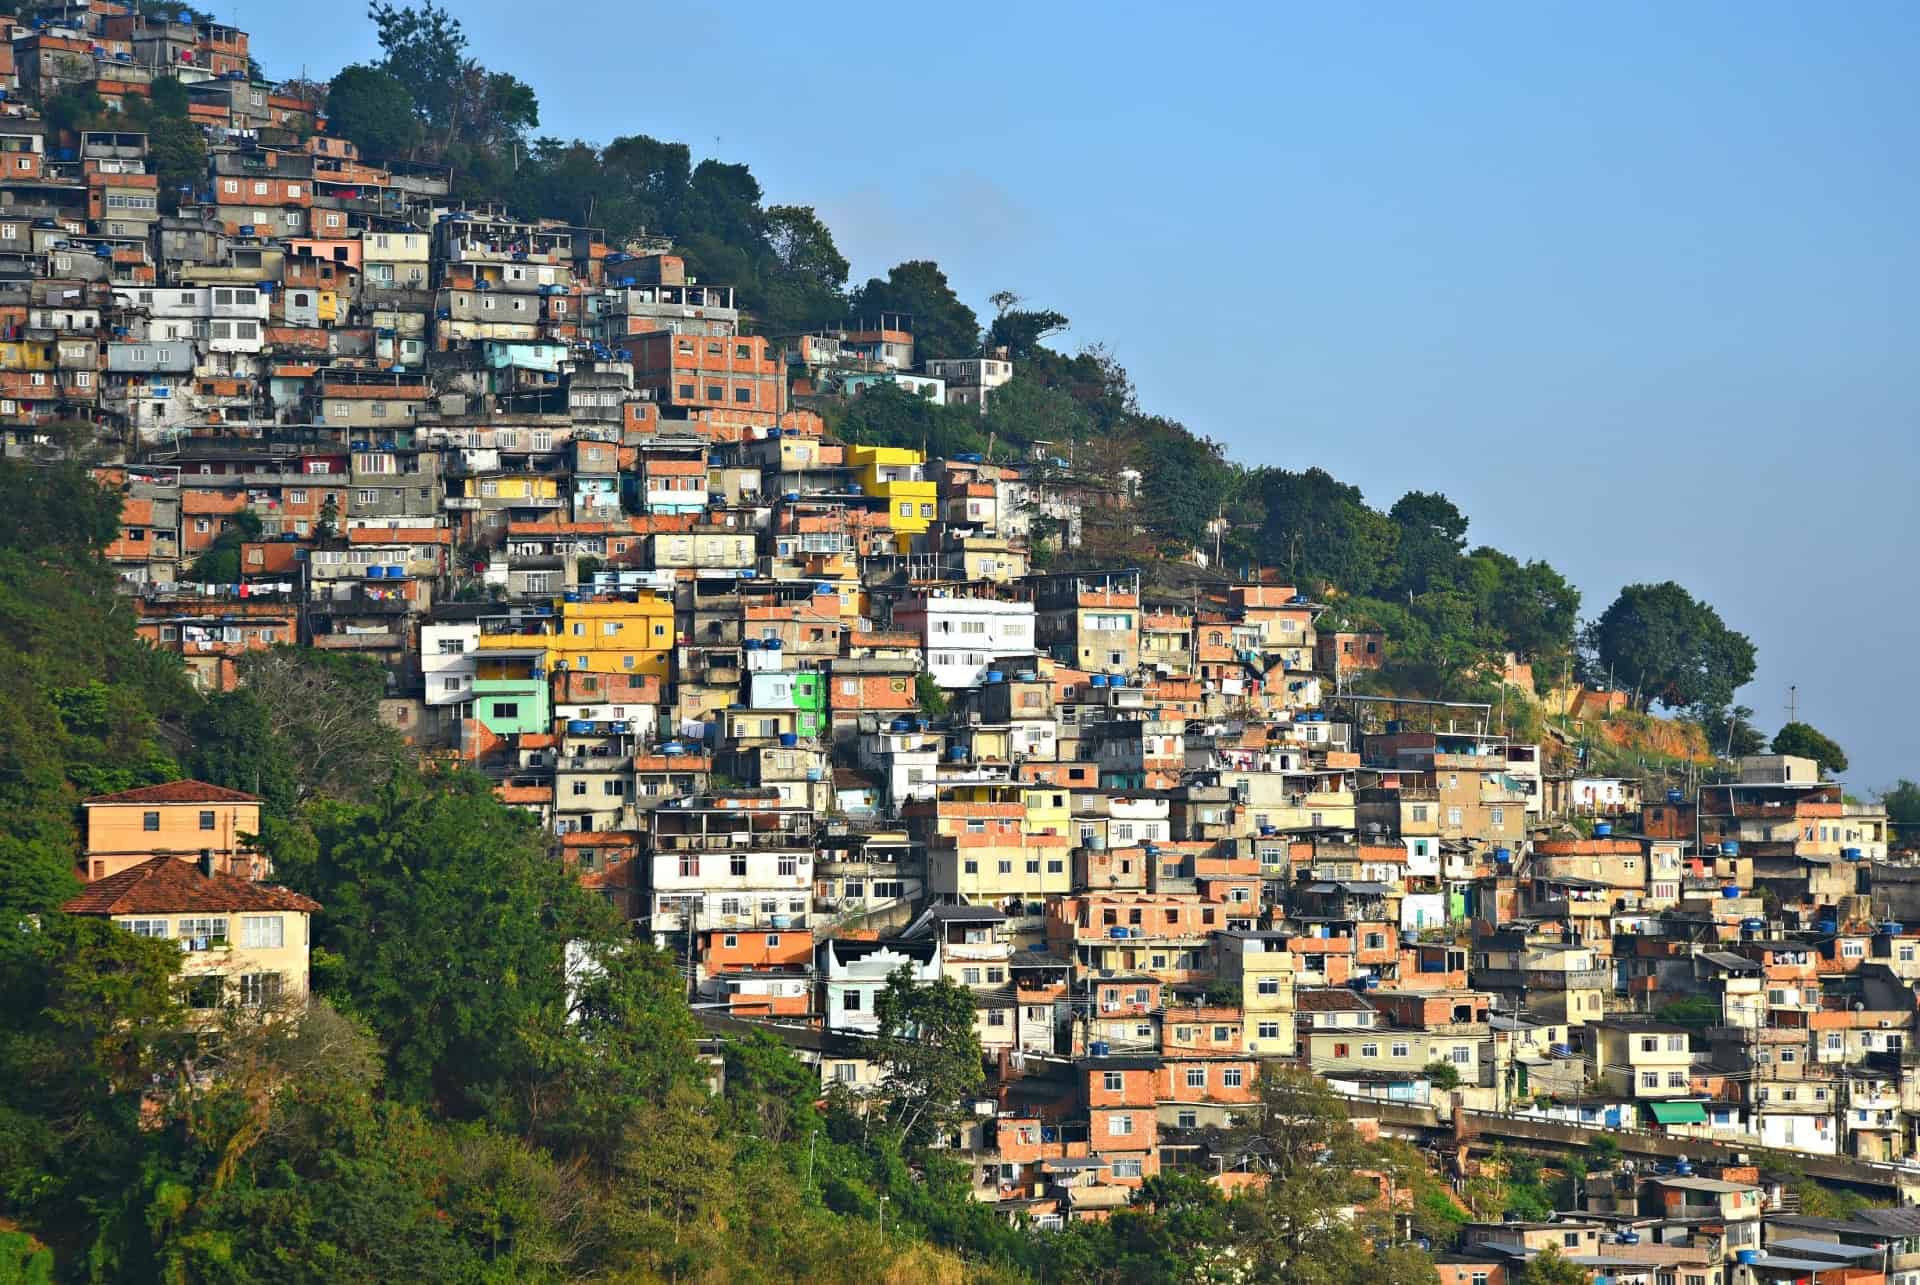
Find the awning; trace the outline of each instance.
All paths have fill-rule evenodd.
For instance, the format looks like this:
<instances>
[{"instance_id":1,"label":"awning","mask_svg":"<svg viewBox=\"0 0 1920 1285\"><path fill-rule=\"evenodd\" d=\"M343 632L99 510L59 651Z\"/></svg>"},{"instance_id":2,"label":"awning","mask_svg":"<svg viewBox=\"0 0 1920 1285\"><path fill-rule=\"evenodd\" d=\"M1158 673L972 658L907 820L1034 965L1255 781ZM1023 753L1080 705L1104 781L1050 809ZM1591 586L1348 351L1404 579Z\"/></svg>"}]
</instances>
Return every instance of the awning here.
<instances>
[{"instance_id":1,"label":"awning","mask_svg":"<svg viewBox=\"0 0 1920 1285\"><path fill-rule=\"evenodd\" d=\"M1655 1102L1648 1104L1655 1122L1662 1124L1691 1124L1706 1123L1708 1119L1707 1113L1702 1103L1690 1101L1676 1102Z\"/></svg>"}]
</instances>

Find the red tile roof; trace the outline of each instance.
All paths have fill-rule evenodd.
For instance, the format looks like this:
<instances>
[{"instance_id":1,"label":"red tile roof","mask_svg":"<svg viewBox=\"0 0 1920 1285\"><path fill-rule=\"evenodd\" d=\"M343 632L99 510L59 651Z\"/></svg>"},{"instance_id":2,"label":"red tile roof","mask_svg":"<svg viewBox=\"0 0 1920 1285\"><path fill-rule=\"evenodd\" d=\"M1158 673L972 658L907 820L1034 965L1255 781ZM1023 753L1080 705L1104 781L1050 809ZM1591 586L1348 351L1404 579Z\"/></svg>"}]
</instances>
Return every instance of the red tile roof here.
<instances>
[{"instance_id":1,"label":"red tile roof","mask_svg":"<svg viewBox=\"0 0 1920 1285\"><path fill-rule=\"evenodd\" d=\"M257 803L263 800L258 796L196 780L182 780L95 796L82 800L87 804L103 803L118 804L220 802L225 803Z\"/></svg>"},{"instance_id":2,"label":"red tile roof","mask_svg":"<svg viewBox=\"0 0 1920 1285\"><path fill-rule=\"evenodd\" d=\"M157 914L267 910L318 912L322 907L311 899L278 886L259 884L224 873L204 874L194 861L168 856L159 856L91 884L61 907L68 913L90 915Z\"/></svg>"}]
</instances>

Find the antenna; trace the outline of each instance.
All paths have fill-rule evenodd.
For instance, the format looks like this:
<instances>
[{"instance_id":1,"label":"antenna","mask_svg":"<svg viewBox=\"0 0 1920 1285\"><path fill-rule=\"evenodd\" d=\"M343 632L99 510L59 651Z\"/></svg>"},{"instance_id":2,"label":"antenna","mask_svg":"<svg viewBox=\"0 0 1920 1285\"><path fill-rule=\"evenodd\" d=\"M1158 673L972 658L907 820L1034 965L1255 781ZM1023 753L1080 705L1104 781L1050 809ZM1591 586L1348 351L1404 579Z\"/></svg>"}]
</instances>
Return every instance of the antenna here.
<instances>
[{"instance_id":1,"label":"antenna","mask_svg":"<svg viewBox=\"0 0 1920 1285\"><path fill-rule=\"evenodd\" d=\"M1797 722L1797 685L1790 684L1788 690L1788 700L1786 708L1788 713L1788 723Z\"/></svg>"}]
</instances>

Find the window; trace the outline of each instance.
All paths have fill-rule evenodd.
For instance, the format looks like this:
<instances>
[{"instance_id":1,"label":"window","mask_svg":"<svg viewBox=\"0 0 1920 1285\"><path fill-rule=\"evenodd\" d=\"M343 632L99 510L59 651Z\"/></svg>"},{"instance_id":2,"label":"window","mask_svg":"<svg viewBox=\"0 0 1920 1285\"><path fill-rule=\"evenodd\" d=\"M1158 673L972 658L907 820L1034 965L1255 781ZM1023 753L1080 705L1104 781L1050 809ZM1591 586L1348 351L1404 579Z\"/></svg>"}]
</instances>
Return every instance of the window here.
<instances>
[{"instance_id":1,"label":"window","mask_svg":"<svg viewBox=\"0 0 1920 1285\"><path fill-rule=\"evenodd\" d=\"M992 1027L1004 1027L1006 1023L1006 1012L1002 1009L993 1009L988 1012L987 1026Z\"/></svg>"},{"instance_id":2,"label":"window","mask_svg":"<svg viewBox=\"0 0 1920 1285\"><path fill-rule=\"evenodd\" d=\"M1263 996L1272 995L1278 995L1280 991L1280 983L1278 977L1260 977L1256 984L1256 993Z\"/></svg>"},{"instance_id":3,"label":"window","mask_svg":"<svg viewBox=\"0 0 1920 1285\"><path fill-rule=\"evenodd\" d=\"M1472 1051L1470 1047L1464 1046L1456 1046L1451 1051L1451 1061L1457 1065L1466 1065L1472 1061Z\"/></svg>"},{"instance_id":4,"label":"window","mask_svg":"<svg viewBox=\"0 0 1920 1285\"><path fill-rule=\"evenodd\" d=\"M1257 1026L1257 1036L1261 1039L1279 1039L1279 1022L1260 1022Z\"/></svg>"},{"instance_id":5,"label":"window","mask_svg":"<svg viewBox=\"0 0 1920 1285\"><path fill-rule=\"evenodd\" d=\"M1129 1114L1116 1114L1108 1117L1108 1136L1131 1136L1133 1132L1133 1117Z\"/></svg>"},{"instance_id":6,"label":"window","mask_svg":"<svg viewBox=\"0 0 1920 1285\"><path fill-rule=\"evenodd\" d=\"M1643 1072L1641 1078L1642 1088L1657 1089L1660 1084L1660 1075L1656 1072Z\"/></svg>"},{"instance_id":7,"label":"window","mask_svg":"<svg viewBox=\"0 0 1920 1285\"><path fill-rule=\"evenodd\" d=\"M217 945L224 946L227 942L228 920L224 916L184 918L178 922L177 937L190 941L193 949L207 949Z\"/></svg>"},{"instance_id":8,"label":"window","mask_svg":"<svg viewBox=\"0 0 1920 1285\"><path fill-rule=\"evenodd\" d=\"M1410 1054L1410 1047L1407 1041L1394 1041L1390 1046L1391 1056L1395 1058L1407 1058Z\"/></svg>"},{"instance_id":9,"label":"window","mask_svg":"<svg viewBox=\"0 0 1920 1285\"><path fill-rule=\"evenodd\" d=\"M492 717L499 719L516 719L519 714L517 702L494 701L492 705Z\"/></svg>"},{"instance_id":10,"label":"window","mask_svg":"<svg viewBox=\"0 0 1920 1285\"><path fill-rule=\"evenodd\" d=\"M1121 1092L1123 1087L1123 1078L1120 1072L1103 1072L1103 1087L1106 1092Z\"/></svg>"},{"instance_id":11,"label":"window","mask_svg":"<svg viewBox=\"0 0 1920 1285\"><path fill-rule=\"evenodd\" d=\"M1206 1085L1206 1072L1204 1067L1195 1067L1186 1069L1185 1076L1186 1087L1196 1089L1204 1089Z\"/></svg>"},{"instance_id":12,"label":"window","mask_svg":"<svg viewBox=\"0 0 1920 1285\"><path fill-rule=\"evenodd\" d=\"M1244 1071L1240 1068L1229 1067L1223 1070L1221 1077L1222 1086L1226 1088L1238 1088L1243 1087L1244 1079Z\"/></svg>"},{"instance_id":13,"label":"window","mask_svg":"<svg viewBox=\"0 0 1920 1285\"><path fill-rule=\"evenodd\" d=\"M164 919L133 919L122 921L123 927L135 936L151 938L166 938L168 934L168 921Z\"/></svg>"},{"instance_id":14,"label":"window","mask_svg":"<svg viewBox=\"0 0 1920 1285\"><path fill-rule=\"evenodd\" d=\"M284 947L284 917L277 915L241 916L241 947L263 949Z\"/></svg>"},{"instance_id":15,"label":"window","mask_svg":"<svg viewBox=\"0 0 1920 1285\"><path fill-rule=\"evenodd\" d=\"M1667 1087L1671 1089L1686 1089L1688 1082L1686 1073L1671 1070L1667 1075Z\"/></svg>"},{"instance_id":16,"label":"window","mask_svg":"<svg viewBox=\"0 0 1920 1285\"><path fill-rule=\"evenodd\" d=\"M744 877L748 872L748 859L746 854L736 853L729 856L729 874L735 877Z\"/></svg>"},{"instance_id":17,"label":"window","mask_svg":"<svg viewBox=\"0 0 1920 1285\"><path fill-rule=\"evenodd\" d=\"M198 815L198 829L205 831L211 831L215 829L215 813L211 810L201 810Z\"/></svg>"},{"instance_id":18,"label":"window","mask_svg":"<svg viewBox=\"0 0 1920 1285\"><path fill-rule=\"evenodd\" d=\"M143 831L156 832L160 829L160 815L158 811L145 811L142 816Z\"/></svg>"},{"instance_id":19,"label":"window","mask_svg":"<svg viewBox=\"0 0 1920 1285\"><path fill-rule=\"evenodd\" d=\"M1176 1121L1177 1127L1184 1129L1192 1129L1197 1127L1197 1113L1190 1110L1183 1110L1178 1113Z\"/></svg>"},{"instance_id":20,"label":"window","mask_svg":"<svg viewBox=\"0 0 1920 1285\"><path fill-rule=\"evenodd\" d=\"M982 982L982 970L977 967L967 967L962 970L962 983L969 986L979 986Z\"/></svg>"},{"instance_id":21,"label":"window","mask_svg":"<svg viewBox=\"0 0 1920 1285\"><path fill-rule=\"evenodd\" d=\"M1369 1059L1378 1057L1378 1045L1375 1043L1363 1043L1360 1047L1360 1056Z\"/></svg>"},{"instance_id":22,"label":"window","mask_svg":"<svg viewBox=\"0 0 1920 1285\"><path fill-rule=\"evenodd\" d=\"M693 878L699 875L699 854L683 852L678 857L678 870L681 878Z\"/></svg>"},{"instance_id":23,"label":"window","mask_svg":"<svg viewBox=\"0 0 1920 1285\"><path fill-rule=\"evenodd\" d=\"M1580 1243L1580 1238L1579 1233L1569 1232L1562 1235L1563 1246L1567 1248L1578 1248Z\"/></svg>"},{"instance_id":24,"label":"window","mask_svg":"<svg viewBox=\"0 0 1920 1285\"><path fill-rule=\"evenodd\" d=\"M862 1010L862 997L861 992L855 989L849 989L843 993L843 1010L847 1012L857 1012Z\"/></svg>"},{"instance_id":25,"label":"window","mask_svg":"<svg viewBox=\"0 0 1920 1285\"><path fill-rule=\"evenodd\" d=\"M778 858L777 865L778 874L784 876L793 876L797 874L797 857L789 855L783 855Z\"/></svg>"}]
</instances>

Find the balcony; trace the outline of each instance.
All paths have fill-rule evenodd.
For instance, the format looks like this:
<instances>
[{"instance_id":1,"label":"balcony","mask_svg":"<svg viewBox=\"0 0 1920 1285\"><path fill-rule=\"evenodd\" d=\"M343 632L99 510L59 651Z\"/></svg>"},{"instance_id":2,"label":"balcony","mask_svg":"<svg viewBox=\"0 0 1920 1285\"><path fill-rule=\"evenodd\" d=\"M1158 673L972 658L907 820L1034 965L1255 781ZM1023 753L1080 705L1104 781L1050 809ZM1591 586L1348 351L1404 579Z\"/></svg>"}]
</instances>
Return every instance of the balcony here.
<instances>
[{"instance_id":1,"label":"balcony","mask_svg":"<svg viewBox=\"0 0 1920 1285\"><path fill-rule=\"evenodd\" d=\"M655 851L666 853L689 852L724 852L759 850L801 850L811 853L812 835L810 831L743 832L711 834L656 834L654 843Z\"/></svg>"}]
</instances>

